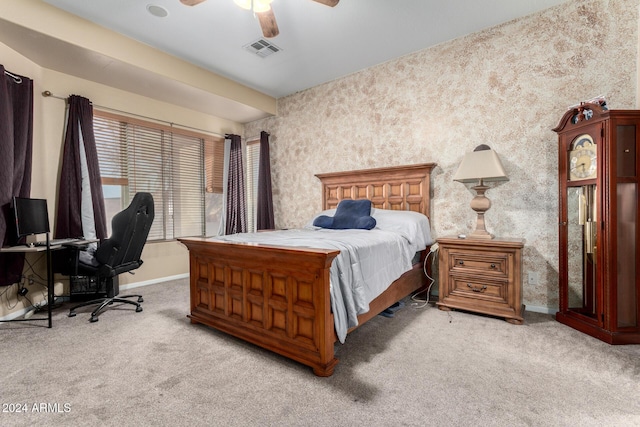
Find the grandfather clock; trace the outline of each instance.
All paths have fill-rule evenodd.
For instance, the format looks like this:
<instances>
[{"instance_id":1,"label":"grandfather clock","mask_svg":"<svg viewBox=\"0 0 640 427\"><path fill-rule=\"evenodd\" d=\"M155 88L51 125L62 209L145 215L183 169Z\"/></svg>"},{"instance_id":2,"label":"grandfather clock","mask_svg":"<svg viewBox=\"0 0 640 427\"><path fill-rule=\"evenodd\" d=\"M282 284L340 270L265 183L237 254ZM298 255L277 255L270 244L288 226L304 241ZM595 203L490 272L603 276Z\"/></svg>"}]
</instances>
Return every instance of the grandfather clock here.
<instances>
[{"instance_id":1,"label":"grandfather clock","mask_svg":"<svg viewBox=\"0 0 640 427\"><path fill-rule=\"evenodd\" d=\"M640 343L640 202L640 110L608 110L598 103L583 103L564 114L558 126L553 129L559 135L559 310L555 317L558 321L610 344L625 344Z\"/></svg>"}]
</instances>

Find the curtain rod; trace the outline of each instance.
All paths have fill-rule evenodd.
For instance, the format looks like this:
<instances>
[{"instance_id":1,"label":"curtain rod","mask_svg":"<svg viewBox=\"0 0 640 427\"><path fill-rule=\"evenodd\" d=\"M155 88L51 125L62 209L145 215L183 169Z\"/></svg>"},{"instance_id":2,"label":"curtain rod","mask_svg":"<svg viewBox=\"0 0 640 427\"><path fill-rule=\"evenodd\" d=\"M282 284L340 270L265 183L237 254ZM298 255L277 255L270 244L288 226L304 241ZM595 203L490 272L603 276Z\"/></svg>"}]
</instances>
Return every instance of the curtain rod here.
<instances>
[{"instance_id":1,"label":"curtain rod","mask_svg":"<svg viewBox=\"0 0 640 427\"><path fill-rule=\"evenodd\" d=\"M91 104L96 106L95 107L129 115L150 120L167 124L171 126L178 126L186 129L193 130L210 134L224 138L226 134L222 134L215 132L201 129L190 126L180 124L171 122L164 120L133 113L108 107L95 104ZM42 97L49 97L67 101L67 98L55 95L51 92L47 90L42 92Z\"/></svg>"},{"instance_id":2,"label":"curtain rod","mask_svg":"<svg viewBox=\"0 0 640 427\"><path fill-rule=\"evenodd\" d=\"M22 83L22 79L21 77L10 72L6 70L4 70L4 74L10 76L15 82L19 84Z\"/></svg>"}]
</instances>

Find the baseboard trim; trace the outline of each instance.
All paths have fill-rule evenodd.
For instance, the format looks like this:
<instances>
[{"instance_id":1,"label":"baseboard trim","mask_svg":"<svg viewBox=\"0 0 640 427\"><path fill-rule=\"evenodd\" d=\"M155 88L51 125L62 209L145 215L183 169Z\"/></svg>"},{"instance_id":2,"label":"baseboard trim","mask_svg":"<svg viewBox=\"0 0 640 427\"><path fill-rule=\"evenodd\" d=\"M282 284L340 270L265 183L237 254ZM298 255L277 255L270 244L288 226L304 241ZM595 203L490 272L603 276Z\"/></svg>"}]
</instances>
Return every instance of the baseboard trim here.
<instances>
[{"instance_id":1,"label":"baseboard trim","mask_svg":"<svg viewBox=\"0 0 640 427\"><path fill-rule=\"evenodd\" d=\"M8 314L2 317L0 317L0 321L5 322L13 320L24 316L27 312L31 310L31 307L27 308L24 308L14 312Z\"/></svg>"},{"instance_id":2,"label":"baseboard trim","mask_svg":"<svg viewBox=\"0 0 640 427\"><path fill-rule=\"evenodd\" d=\"M2 317L0 317L0 321L7 322L23 317L30 311L34 309L33 305L28 307L24 308L8 314ZM36 320L40 320L43 316L47 317L47 310L46 305L42 308L37 310L36 314L39 319L33 319ZM56 296L54 299L54 305L60 303L69 301L69 297L63 297Z\"/></svg>"},{"instance_id":3,"label":"baseboard trim","mask_svg":"<svg viewBox=\"0 0 640 427\"><path fill-rule=\"evenodd\" d=\"M538 306L526 305L526 311L534 312L539 313L554 315L558 310L557 308L551 308L543 306Z\"/></svg>"},{"instance_id":4,"label":"baseboard trim","mask_svg":"<svg viewBox=\"0 0 640 427\"><path fill-rule=\"evenodd\" d=\"M140 287L169 281L182 279L189 278L189 273L185 273L177 275L169 276L160 278L143 281L124 284L120 284L119 287L120 291L127 290Z\"/></svg>"}]
</instances>

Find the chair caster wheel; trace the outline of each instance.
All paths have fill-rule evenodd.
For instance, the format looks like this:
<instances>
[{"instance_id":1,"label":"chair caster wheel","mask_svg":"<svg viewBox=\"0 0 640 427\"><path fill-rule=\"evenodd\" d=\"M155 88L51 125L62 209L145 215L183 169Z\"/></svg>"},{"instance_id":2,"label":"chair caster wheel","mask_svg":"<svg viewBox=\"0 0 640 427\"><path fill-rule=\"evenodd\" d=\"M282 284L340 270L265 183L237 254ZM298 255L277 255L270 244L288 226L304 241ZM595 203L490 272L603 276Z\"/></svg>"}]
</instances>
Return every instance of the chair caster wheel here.
<instances>
[{"instance_id":1,"label":"chair caster wheel","mask_svg":"<svg viewBox=\"0 0 640 427\"><path fill-rule=\"evenodd\" d=\"M68 315L68 317L75 317L76 315L76 313L74 312L70 312Z\"/></svg>"},{"instance_id":2,"label":"chair caster wheel","mask_svg":"<svg viewBox=\"0 0 640 427\"><path fill-rule=\"evenodd\" d=\"M99 317L97 316L93 316L90 318L90 322L93 323L99 321Z\"/></svg>"},{"instance_id":3,"label":"chair caster wheel","mask_svg":"<svg viewBox=\"0 0 640 427\"><path fill-rule=\"evenodd\" d=\"M140 306L138 306L135 311L138 312L142 312L143 310L144 309Z\"/></svg>"},{"instance_id":4,"label":"chair caster wheel","mask_svg":"<svg viewBox=\"0 0 640 427\"><path fill-rule=\"evenodd\" d=\"M145 302L144 301L142 297L141 297L139 297L137 301L139 303Z\"/></svg>"}]
</instances>

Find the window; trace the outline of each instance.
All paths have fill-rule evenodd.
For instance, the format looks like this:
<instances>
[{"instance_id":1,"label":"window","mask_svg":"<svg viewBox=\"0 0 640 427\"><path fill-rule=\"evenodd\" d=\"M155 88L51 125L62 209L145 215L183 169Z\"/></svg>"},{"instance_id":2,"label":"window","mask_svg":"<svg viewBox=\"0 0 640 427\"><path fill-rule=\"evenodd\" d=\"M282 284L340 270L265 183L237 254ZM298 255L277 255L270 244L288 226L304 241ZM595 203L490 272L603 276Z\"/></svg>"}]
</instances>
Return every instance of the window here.
<instances>
[{"instance_id":1,"label":"window","mask_svg":"<svg viewBox=\"0 0 640 427\"><path fill-rule=\"evenodd\" d=\"M110 235L110 221L114 214L128 206L134 194L141 191L153 194L155 205L155 217L148 240L167 240L188 236L202 236L206 233L205 191L222 192L222 167L217 165L223 159L216 146L224 144L222 139L203 134L95 110L94 115L94 130L103 186L108 229Z\"/></svg>"},{"instance_id":2,"label":"window","mask_svg":"<svg viewBox=\"0 0 640 427\"><path fill-rule=\"evenodd\" d=\"M248 231L252 232L256 231L257 225L257 204L260 150L260 141L258 140L247 142L246 152L247 154L247 192L247 219Z\"/></svg>"}]
</instances>

